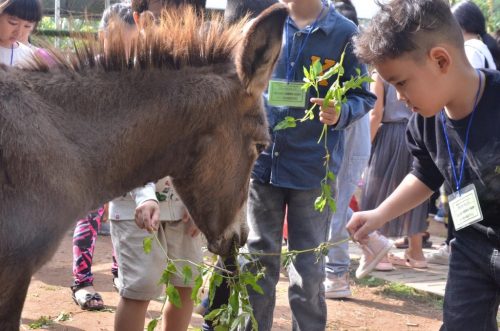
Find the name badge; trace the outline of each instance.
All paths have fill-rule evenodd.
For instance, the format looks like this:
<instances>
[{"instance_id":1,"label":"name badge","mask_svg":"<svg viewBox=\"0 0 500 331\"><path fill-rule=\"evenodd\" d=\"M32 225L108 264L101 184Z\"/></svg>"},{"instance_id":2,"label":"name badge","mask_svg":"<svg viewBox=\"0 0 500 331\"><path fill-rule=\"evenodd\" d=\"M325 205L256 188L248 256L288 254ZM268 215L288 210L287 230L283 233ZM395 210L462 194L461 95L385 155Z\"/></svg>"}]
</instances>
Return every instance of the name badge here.
<instances>
[{"instance_id":1,"label":"name badge","mask_svg":"<svg viewBox=\"0 0 500 331\"><path fill-rule=\"evenodd\" d=\"M305 108L306 104L306 91L302 89L303 83L301 82L288 82L280 80L271 80L269 83L268 92L269 96L268 100L268 104L274 106L292 107L301 108Z\"/></svg>"},{"instance_id":2,"label":"name badge","mask_svg":"<svg viewBox=\"0 0 500 331\"><path fill-rule=\"evenodd\" d=\"M471 184L456 192L448 196L450 210L456 230L459 230L477 222L482 221L483 217L476 190L474 184Z\"/></svg>"}]
</instances>

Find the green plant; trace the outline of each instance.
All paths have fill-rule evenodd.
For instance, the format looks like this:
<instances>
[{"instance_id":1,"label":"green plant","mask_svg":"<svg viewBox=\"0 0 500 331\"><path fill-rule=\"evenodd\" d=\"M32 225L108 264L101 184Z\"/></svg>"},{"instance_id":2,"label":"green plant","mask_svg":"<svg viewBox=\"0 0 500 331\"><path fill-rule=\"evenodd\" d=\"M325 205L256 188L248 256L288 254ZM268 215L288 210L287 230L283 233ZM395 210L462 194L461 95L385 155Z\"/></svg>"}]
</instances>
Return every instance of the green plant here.
<instances>
[{"instance_id":1,"label":"green plant","mask_svg":"<svg viewBox=\"0 0 500 331\"><path fill-rule=\"evenodd\" d=\"M71 313L62 312L53 320L57 322L62 322L70 320L72 316Z\"/></svg>"},{"instance_id":2,"label":"green plant","mask_svg":"<svg viewBox=\"0 0 500 331\"><path fill-rule=\"evenodd\" d=\"M180 259L170 259L154 232L150 237L145 238L143 242L143 248L146 253L150 253L153 245L157 244L161 247L167 263L159 283L165 285L166 293L161 310L160 316L162 316L167 300L178 308L181 304L180 296L176 288L171 284L170 280L173 275L179 275L183 277L185 284L193 283L191 298L197 305L200 301L198 293L203 284L203 277L210 275L209 286L209 295L210 305L213 301L216 287L220 286L225 278L230 290L230 295L227 304L211 311L205 318L212 321L215 331L233 331L243 327L248 320L252 323L252 329L257 330L257 322L254 316L249 300L248 287L259 294L265 294L257 282L264 276L264 269L256 262L254 264L256 273L240 269L237 262L235 272L215 266L215 260L210 263L197 264L191 261ZM318 261L323 256L327 254L330 247L349 241L346 239L335 243L323 243L316 247L310 249L289 251L285 250L280 253L243 253L233 252L237 256L236 260L245 259L249 261L255 261L255 256L262 255L281 255L282 266L286 267L295 259L298 254L314 253ZM154 331L161 317L150 321L147 327L147 331ZM188 264L180 270L175 265L180 261ZM198 270L195 278L191 268Z\"/></svg>"},{"instance_id":3,"label":"green plant","mask_svg":"<svg viewBox=\"0 0 500 331\"><path fill-rule=\"evenodd\" d=\"M28 327L31 329L35 329L46 328L53 324L55 322L49 317L51 316L40 316L38 319L33 322L28 324Z\"/></svg>"},{"instance_id":4,"label":"green plant","mask_svg":"<svg viewBox=\"0 0 500 331\"><path fill-rule=\"evenodd\" d=\"M339 114L341 109L342 104L347 103L347 92L351 90L361 88L363 84L373 81L370 77L361 74L360 70L356 69L356 75L342 83L341 80L345 73L343 65L345 54L344 50L339 61L331 68L322 74L322 64L318 61L314 61L310 66L309 71L304 66L304 82L302 89L306 91L312 88L317 98L320 98L319 85L320 81L326 81L336 74L336 79L327 91L323 101L323 107L327 107L333 101L337 113ZM328 125L324 124L318 140L318 144L323 142L325 153L324 159L325 171L325 175L321 182L321 194L315 201L315 209L322 212L327 205L334 212L336 209L335 201L332 195L331 183L335 181L335 174L330 170L329 165L331 157L328 146ZM313 120L318 112L317 108L318 104L313 103L310 108L305 110L305 114L302 118L286 117L274 127L274 131L297 127L297 122L304 122L308 120Z\"/></svg>"}]
</instances>

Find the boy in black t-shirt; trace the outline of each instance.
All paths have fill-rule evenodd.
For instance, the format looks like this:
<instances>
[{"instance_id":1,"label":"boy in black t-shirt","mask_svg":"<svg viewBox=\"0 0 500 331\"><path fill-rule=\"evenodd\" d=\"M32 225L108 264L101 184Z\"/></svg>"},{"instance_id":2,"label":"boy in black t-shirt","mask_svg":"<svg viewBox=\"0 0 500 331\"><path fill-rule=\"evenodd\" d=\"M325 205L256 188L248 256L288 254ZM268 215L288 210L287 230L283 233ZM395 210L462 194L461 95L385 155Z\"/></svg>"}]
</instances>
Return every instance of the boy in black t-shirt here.
<instances>
[{"instance_id":1,"label":"boy in black t-shirt","mask_svg":"<svg viewBox=\"0 0 500 331\"><path fill-rule=\"evenodd\" d=\"M427 200L444 181L453 189L450 198L450 207L457 230L456 239L452 241L449 276L445 294L443 330L498 330L496 319L500 298L500 180L500 73L495 71L477 71L471 67L465 55L461 30L452 15L447 0L393 0L381 6L381 11L375 16L370 25L355 41L356 52L361 61L374 65L381 76L396 87L401 97L415 113L408 124L407 135L408 146L414 156L413 170L402 182L394 193L375 209L354 214L347 227L354 239L363 243L367 242L369 233L391 220Z\"/></svg>"}]
</instances>

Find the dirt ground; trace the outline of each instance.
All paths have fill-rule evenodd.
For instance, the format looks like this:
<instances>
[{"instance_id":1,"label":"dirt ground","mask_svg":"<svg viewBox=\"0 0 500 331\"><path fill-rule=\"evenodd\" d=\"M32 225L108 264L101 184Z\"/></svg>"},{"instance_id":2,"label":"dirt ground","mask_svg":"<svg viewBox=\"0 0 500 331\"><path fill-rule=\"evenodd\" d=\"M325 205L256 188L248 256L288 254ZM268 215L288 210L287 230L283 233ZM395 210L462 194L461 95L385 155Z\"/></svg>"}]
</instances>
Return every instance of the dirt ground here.
<instances>
[{"instance_id":1,"label":"dirt ground","mask_svg":"<svg viewBox=\"0 0 500 331\"><path fill-rule=\"evenodd\" d=\"M83 311L72 301L69 286L71 282L71 261L72 257L71 234L68 232L57 252L50 262L34 275L28 293L22 316L22 330L30 330L30 324L45 316L52 320L52 324L43 329L77 331L77 330L100 331L113 330L114 313L119 297L112 287L112 277L110 272L111 260L111 238L99 236L97 241L93 271L95 275L94 286L101 294L107 307L106 311L96 312ZM369 287L352 283L353 298L348 300L327 300L328 308L328 317L327 330L385 330L439 330L442 310L437 304L408 297L401 299L381 293L381 286ZM282 276L277 291L277 299L273 330L291 330L291 315L287 299L287 279ZM155 318L159 315L161 304L153 301L148 313ZM202 321L201 316L193 314L191 330L199 330ZM59 315L63 320L55 321Z\"/></svg>"}]
</instances>

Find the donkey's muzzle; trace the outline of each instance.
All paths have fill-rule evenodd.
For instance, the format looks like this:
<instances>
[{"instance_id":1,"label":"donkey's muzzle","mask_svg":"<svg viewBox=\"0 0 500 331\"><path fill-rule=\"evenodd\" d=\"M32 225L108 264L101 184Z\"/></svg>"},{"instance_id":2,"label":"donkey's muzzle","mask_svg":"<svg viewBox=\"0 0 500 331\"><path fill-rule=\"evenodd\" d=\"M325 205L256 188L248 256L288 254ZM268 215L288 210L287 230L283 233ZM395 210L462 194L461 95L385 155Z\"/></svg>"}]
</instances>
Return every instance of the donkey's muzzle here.
<instances>
[{"instance_id":1,"label":"donkey's muzzle","mask_svg":"<svg viewBox=\"0 0 500 331\"><path fill-rule=\"evenodd\" d=\"M248 235L248 231L245 231L241 233L234 233L230 239L224 238L220 238L212 242L208 242L208 250L215 254L225 257L233 255L238 252L239 248L243 246L246 243Z\"/></svg>"}]
</instances>

